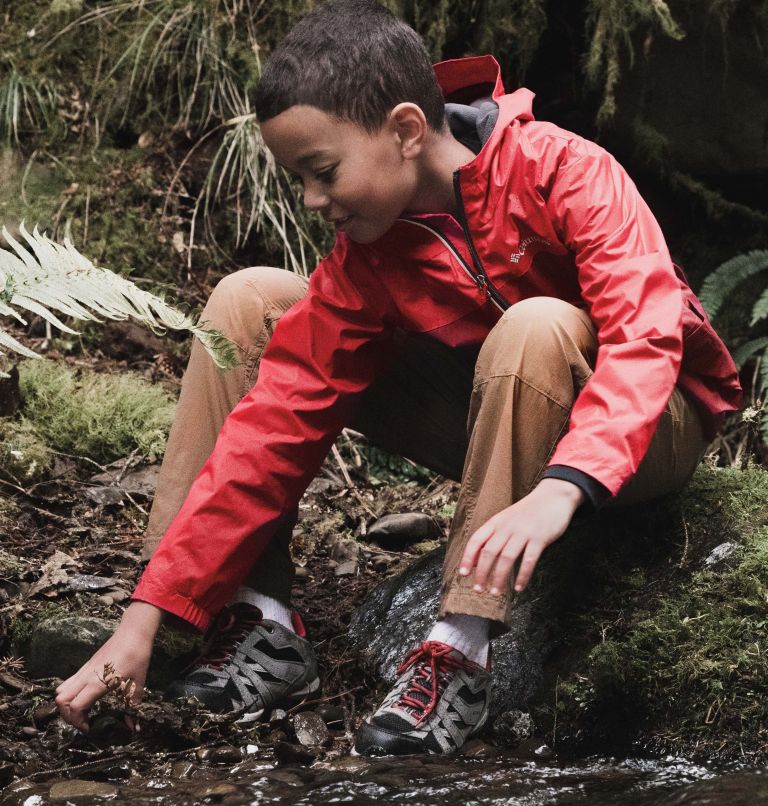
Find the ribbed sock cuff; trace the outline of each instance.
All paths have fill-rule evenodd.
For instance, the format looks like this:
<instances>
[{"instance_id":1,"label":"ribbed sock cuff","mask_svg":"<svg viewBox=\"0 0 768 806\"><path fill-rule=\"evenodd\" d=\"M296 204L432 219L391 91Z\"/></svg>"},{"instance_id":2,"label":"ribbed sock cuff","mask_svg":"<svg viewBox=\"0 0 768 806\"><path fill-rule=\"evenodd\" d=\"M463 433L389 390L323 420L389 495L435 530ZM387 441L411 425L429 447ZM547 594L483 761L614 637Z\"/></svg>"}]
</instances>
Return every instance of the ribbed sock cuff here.
<instances>
[{"instance_id":1,"label":"ribbed sock cuff","mask_svg":"<svg viewBox=\"0 0 768 806\"><path fill-rule=\"evenodd\" d=\"M241 586L237 591L231 603L235 603L242 602L253 606L260 609L264 618L278 623L294 632L295 632L291 617L291 609L283 603L273 598L260 593L252 588L245 586Z\"/></svg>"},{"instance_id":2,"label":"ribbed sock cuff","mask_svg":"<svg viewBox=\"0 0 768 806\"><path fill-rule=\"evenodd\" d=\"M449 614L435 623L427 639L442 642L461 652L467 659L474 662L483 667L487 666L491 620L476 616L460 614Z\"/></svg>"}]
</instances>

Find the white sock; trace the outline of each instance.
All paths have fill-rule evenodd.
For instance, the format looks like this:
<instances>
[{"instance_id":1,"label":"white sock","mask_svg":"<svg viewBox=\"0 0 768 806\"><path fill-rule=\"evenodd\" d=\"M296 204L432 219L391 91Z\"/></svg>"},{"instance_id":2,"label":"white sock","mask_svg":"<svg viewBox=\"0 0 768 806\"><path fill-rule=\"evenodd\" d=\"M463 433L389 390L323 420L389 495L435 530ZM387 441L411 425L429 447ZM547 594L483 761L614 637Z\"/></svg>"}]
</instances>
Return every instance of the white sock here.
<instances>
[{"instance_id":1,"label":"white sock","mask_svg":"<svg viewBox=\"0 0 768 806\"><path fill-rule=\"evenodd\" d=\"M231 603L236 603L240 602L248 604L258 608L262 613L264 619L272 620L295 632L291 616L291 611L290 607L275 599L260 593L252 588L245 586L238 587L238 589Z\"/></svg>"},{"instance_id":2,"label":"white sock","mask_svg":"<svg viewBox=\"0 0 768 806\"><path fill-rule=\"evenodd\" d=\"M431 641L439 641L448 645L461 652L467 659L485 667L487 663L489 648L489 636L491 620L481 617L462 614L449 614L435 623L427 639Z\"/></svg>"}]
</instances>

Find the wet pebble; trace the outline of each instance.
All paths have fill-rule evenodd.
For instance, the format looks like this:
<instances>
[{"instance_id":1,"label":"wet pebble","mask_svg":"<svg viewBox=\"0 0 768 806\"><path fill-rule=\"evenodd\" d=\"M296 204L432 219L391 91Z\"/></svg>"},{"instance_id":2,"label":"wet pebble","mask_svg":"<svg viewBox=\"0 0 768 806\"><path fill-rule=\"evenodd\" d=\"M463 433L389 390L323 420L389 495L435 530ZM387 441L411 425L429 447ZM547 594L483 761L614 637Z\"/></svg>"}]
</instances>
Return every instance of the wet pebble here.
<instances>
[{"instance_id":1,"label":"wet pebble","mask_svg":"<svg viewBox=\"0 0 768 806\"><path fill-rule=\"evenodd\" d=\"M54 702L49 702L47 703L43 703L36 707L33 712L32 718L34 725L41 730L58 716L58 710Z\"/></svg>"},{"instance_id":2,"label":"wet pebble","mask_svg":"<svg viewBox=\"0 0 768 806\"><path fill-rule=\"evenodd\" d=\"M188 794L192 796L191 802L205 801L212 802L218 802L230 795L238 794L238 788L232 784L223 782L215 783L202 784L191 789Z\"/></svg>"},{"instance_id":3,"label":"wet pebble","mask_svg":"<svg viewBox=\"0 0 768 806\"><path fill-rule=\"evenodd\" d=\"M349 561L353 561L357 562L360 558L361 550L360 544L353 540L346 539L337 537L330 542L330 557L337 562L342 563Z\"/></svg>"},{"instance_id":4,"label":"wet pebble","mask_svg":"<svg viewBox=\"0 0 768 806\"><path fill-rule=\"evenodd\" d=\"M237 763L242 760L242 755L240 749L231 745L223 745L212 749L208 758L208 762L220 764L228 764Z\"/></svg>"},{"instance_id":5,"label":"wet pebble","mask_svg":"<svg viewBox=\"0 0 768 806\"><path fill-rule=\"evenodd\" d=\"M306 747L313 746L320 746L329 741L330 737L327 725L319 714L313 711L308 711L297 714L293 720L293 726L297 739L301 745Z\"/></svg>"},{"instance_id":6,"label":"wet pebble","mask_svg":"<svg viewBox=\"0 0 768 806\"><path fill-rule=\"evenodd\" d=\"M287 742L278 742L274 748L275 756L280 764L288 765L289 764L306 765L310 764L317 759L322 752L320 748L312 747L305 747Z\"/></svg>"},{"instance_id":7,"label":"wet pebble","mask_svg":"<svg viewBox=\"0 0 768 806\"><path fill-rule=\"evenodd\" d=\"M36 727L30 726L25 726L20 729L20 734L23 739L29 739L38 736L40 731Z\"/></svg>"},{"instance_id":8,"label":"wet pebble","mask_svg":"<svg viewBox=\"0 0 768 806\"><path fill-rule=\"evenodd\" d=\"M513 709L501 713L494 722L493 731L494 737L500 744L512 747L531 737L534 731L534 724L530 714L518 709Z\"/></svg>"},{"instance_id":9,"label":"wet pebble","mask_svg":"<svg viewBox=\"0 0 768 806\"><path fill-rule=\"evenodd\" d=\"M385 546L399 547L410 543L439 537L442 531L440 527L432 517L424 513L412 512L387 515L379 519L369 528L367 537Z\"/></svg>"},{"instance_id":10,"label":"wet pebble","mask_svg":"<svg viewBox=\"0 0 768 806\"><path fill-rule=\"evenodd\" d=\"M391 564L390 558L383 555L378 555L371 558L371 565L374 571L378 573L382 573L387 571Z\"/></svg>"},{"instance_id":11,"label":"wet pebble","mask_svg":"<svg viewBox=\"0 0 768 806\"><path fill-rule=\"evenodd\" d=\"M312 769L323 769L343 772L354 775L365 772L373 766L370 759L360 756L346 756L337 760L331 761L318 762Z\"/></svg>"},{"instance_id":12,"label":"wet pebble","mask_svg":"<svg viewBox=\"0 0 768 806\"><path fill-rule=\"evenodd\" d=\"M358 562L355 560L348 560L337 565L334 570L334 574L338 577L356 575L358 570Z\"/></svg>"},{"instance_id":13,"label":"wet pebble","mask_svg":"<svg viewBox=\"0 0 768 806\"><path fill-rule=\"evenodd\" d=\"M340 706L327 703L322 703L315 710L328 727L333 728L342 728L344 725L345 714L344 709Z\"/></svg>"},{"instance_id":14,"label":"wet pebble","mask_svg":"<svg viewBox=\"0 0 768 806\"><path fill-rule=\"evenodd\" d=\"M104 594L96 597L99 602L107 606L111 606L114 604L114 600L112 596L108 594Z\"/></svg>"},{"instance_id":15,"label":"wet pebble","mask_svg":"<svg viewBox=\"0 0 768 806\"><path fill-rule=\"evenodd\" d=\"M303 786L303 780L299 776L292 772L285 770L273 770L266 774L266 778L271 782L275 782L297 787Z\"/></svg>"},{"instance_id":16,"label":"wet pebble","mask_svg":"<svg viewBox=\"0 0 768 806\"><path fill-rule=\"evenodd\" d=\"M554 751L550 747L546 745L541 745L534 750L534 755L538 758L544 760L548 760L554 757Z\"/></svg>"},{"instance_id":17,"label":"wet pebble","mask_svg":"<svg viewBox=\"0 0 768 806\"><path fill-rule=\"evenodd\" d=\"M173 762L171 769L171 776L174 778L188 778L196 767L192 762L184 760Z\"/></svg>"},{"instance_id":18,"label":"wet pebble","mask_svg":"<svg viewBox=\"0 0 768 806\"><path fill-rule=\"evenodd\" d=\"M298 580L305 580L309 578L311 574L308 568L301 566L295 566L295 578Z\"/></svg>"},{"instance_id":19,"label":"wet pebble","mask_svg":"<svg viewBox=\"0 0 768 806\"><path fill-rule=\"evenodd\" d=\"M105 746L124 745L130 742L133 737L133 733L121 715L109 714L99 714L93 719L88 736L89 740L99 746Z\"/></svg>"},{"instance_id":20,"label":"wet pebble","mask_svg":"<svg viewBox=\"0 0 768 806\"><path fill-rule=\"evenodd\" d=\"M111 784L103 782L74 779L55 783L49 789L49 797L52 801L57 802L79 799L84 800L95 798L114 798L118 793L118 788Z\"/></svg>"},{"instance_id":21,"label":"wet pebble","mask_svg":"<svg viewBox=\"0 0 768 806\"><path fill-rule=\"evenodd\" d=\"M467 757L476 757L485 758L497 755L497 749L479 739L473 739L463 746L461 753Z\"/></svg>"}]
</instances>

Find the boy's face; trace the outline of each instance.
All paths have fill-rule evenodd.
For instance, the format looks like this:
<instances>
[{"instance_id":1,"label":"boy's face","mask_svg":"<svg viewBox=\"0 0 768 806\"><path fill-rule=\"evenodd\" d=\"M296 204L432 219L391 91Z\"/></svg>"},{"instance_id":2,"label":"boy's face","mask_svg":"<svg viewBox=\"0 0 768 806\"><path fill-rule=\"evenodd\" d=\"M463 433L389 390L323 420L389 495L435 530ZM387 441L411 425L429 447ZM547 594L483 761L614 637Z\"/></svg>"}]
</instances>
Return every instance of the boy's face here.
<instances>
[{"instance_id":1,"label":"boy's face","mask_svg":"<svg viewBox=\"0 0 768 806\"><path fill-rule=\"evenodd\" d=\"M375 134L370 134L357 124L341 120L312 106L294 106L260 125L263 138L279 163L300 179L304 186L304 206L319 212L325 219L358 243L370 243L382 236L408 207L416 191L417 178L414 160L404 157L401 137L395 124L388 120Z\"/></svg>"}]
</instances>

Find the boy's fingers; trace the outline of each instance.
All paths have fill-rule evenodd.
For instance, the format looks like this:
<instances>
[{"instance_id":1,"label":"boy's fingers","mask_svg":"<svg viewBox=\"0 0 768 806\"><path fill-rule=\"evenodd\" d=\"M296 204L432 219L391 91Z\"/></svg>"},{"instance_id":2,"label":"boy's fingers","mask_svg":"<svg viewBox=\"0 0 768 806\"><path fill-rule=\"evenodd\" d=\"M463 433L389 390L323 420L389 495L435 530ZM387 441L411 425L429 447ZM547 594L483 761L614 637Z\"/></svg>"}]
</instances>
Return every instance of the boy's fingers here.
<instances>
[{"instance_id":1,"label":"boy's fingers","mask_svg":"<svg viewBox=\"0 0 768 806\"><path fill-rule=\"evenodd\" d=\"M460 563L459 572L462 575L469 575L472 569L477 563L480 552L487 541L493 536L495 527L493 521L488 521L471 536L466 546Z\"/></svg>"},{"instance_id":2,"label":"boy's fingers","mask_svg":"<svg viewBox=\"0 0 768 806\"><path fill-rule=\"evenodd\" d=\"M498 533L482 547L477 562L474 577L474 589L479 591L478 586L481 590L485 590L486 584L495 563L507 544L514 539L504 532Z\"/></svg>"},{"instance_id":3,"label":"boy's fingers","mask_svg":"<svg viewBox=\"0 0 768 806\"><path fill-rule=\"evenodd\" d=\"M530 580L536 565L543 551L544 547L539 541L529 541L526 547L520 566L515 583L515 590L519 592L523 591L528 584Z\"/></svg>"},{"instance_id":4,"label":"boy's fingers","mask_svg":"<svg viewBox=\"0 0 768 806\"><path fill-rule=\"evenodd\" d=\"M495 595L500 595L506 592L509 586L509 581L513 571L514 566L522 552L523 546L518 542L509 541L500 553L494 567L490 583L490 592Z\"/></svg>"}]
</instances>

